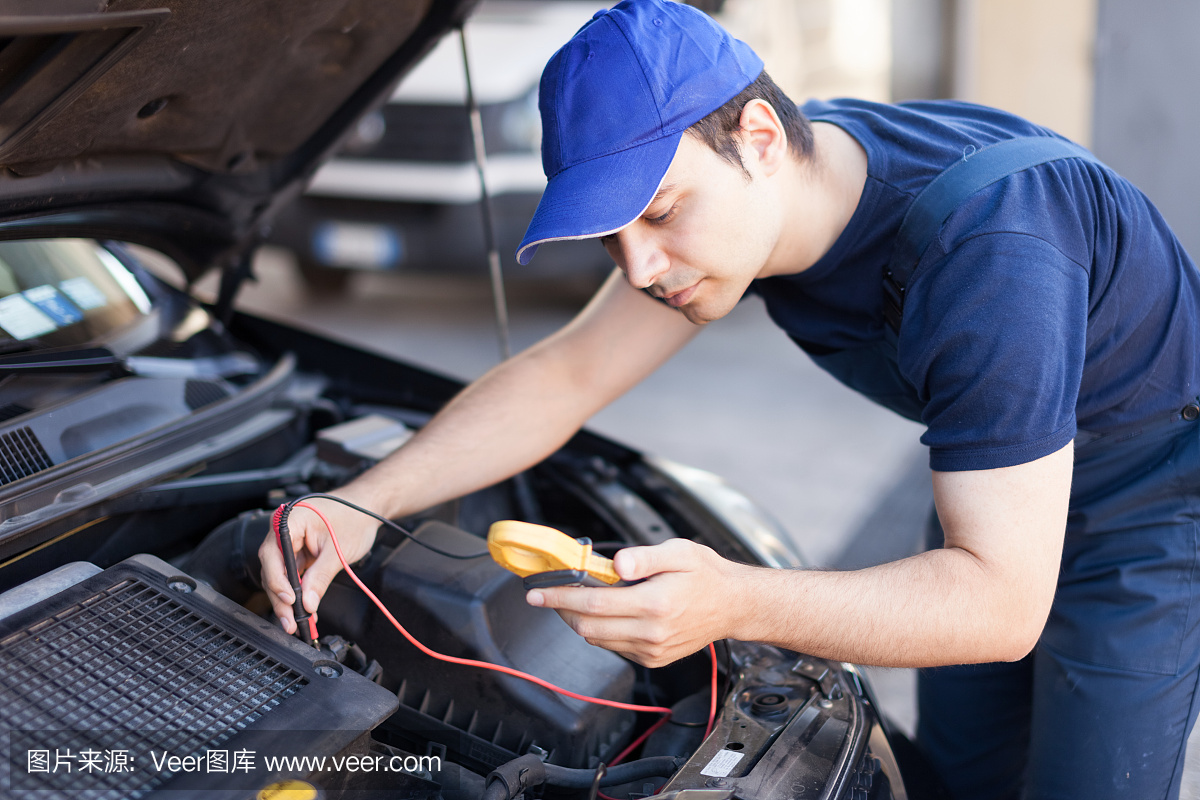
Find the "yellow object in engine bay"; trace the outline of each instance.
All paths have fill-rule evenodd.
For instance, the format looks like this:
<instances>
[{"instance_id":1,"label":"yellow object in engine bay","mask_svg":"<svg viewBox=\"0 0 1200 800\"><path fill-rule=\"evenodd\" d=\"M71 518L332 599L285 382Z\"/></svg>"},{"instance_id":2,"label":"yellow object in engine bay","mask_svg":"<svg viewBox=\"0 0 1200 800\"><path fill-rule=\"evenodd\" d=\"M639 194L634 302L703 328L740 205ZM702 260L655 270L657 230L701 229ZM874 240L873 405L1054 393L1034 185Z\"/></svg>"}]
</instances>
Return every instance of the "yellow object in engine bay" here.
<instances>
[{"instance_id":1,"label":"yellow object in engine bay","mask_svg":"<svg viewBox=\"0 0 1200 800\"><path fill-rule=\"evenodd\" d=\"M590 539L577 540L554 528L520 521L506 520L491 524L487 538L489 551L497 564L526 579L526 589L576 583L599 585L613 585L622 582L610 559L593 552ZM530 580L531 576L559 576L542 582Z\"/></svg>"}]
</instances>

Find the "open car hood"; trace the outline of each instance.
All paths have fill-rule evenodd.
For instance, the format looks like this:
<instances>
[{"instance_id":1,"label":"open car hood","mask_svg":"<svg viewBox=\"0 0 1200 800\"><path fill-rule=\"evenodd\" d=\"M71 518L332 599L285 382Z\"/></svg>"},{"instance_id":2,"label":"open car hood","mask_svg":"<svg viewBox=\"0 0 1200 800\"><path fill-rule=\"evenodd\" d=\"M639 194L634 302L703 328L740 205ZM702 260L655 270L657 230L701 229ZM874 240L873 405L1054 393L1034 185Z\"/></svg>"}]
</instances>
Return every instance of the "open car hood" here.
<instances>
[{"instance_id":1,"label":"open car hood","mask_svg":"<svg viewBox=\"0 0 1200 800\"><path fill-rule=\"evenodd\" d=\"M0 239L73 236L121 239L151 246L173 257L192 280L212 266L236 266L252 249L277 208L297 192L363 113L385 101L400 78L450 29L463 21L477 0L21 0L8 0L0 17Z\"/></svg>"}]
</instances>

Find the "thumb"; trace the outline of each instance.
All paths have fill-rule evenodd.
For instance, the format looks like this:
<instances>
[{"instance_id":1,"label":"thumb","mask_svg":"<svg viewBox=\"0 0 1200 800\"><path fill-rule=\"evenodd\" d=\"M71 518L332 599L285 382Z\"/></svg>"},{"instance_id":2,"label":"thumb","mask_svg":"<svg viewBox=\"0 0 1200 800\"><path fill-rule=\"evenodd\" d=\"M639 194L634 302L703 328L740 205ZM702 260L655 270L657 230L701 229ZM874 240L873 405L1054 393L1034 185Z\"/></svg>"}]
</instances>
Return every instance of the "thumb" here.
<instances>
[{"instance_id":1,"label":"thumb","mask_svg":"<svg viewBox=\"0 0 1200 800\"><path fill-rule=\"evenodd\" d=\"M617 552L614 557L614 568L623 581L632 581L643 579L659 573L678 570L680 565L675 541L652 546L638 546L625 548Z\"/></svg>"}]
</instances>

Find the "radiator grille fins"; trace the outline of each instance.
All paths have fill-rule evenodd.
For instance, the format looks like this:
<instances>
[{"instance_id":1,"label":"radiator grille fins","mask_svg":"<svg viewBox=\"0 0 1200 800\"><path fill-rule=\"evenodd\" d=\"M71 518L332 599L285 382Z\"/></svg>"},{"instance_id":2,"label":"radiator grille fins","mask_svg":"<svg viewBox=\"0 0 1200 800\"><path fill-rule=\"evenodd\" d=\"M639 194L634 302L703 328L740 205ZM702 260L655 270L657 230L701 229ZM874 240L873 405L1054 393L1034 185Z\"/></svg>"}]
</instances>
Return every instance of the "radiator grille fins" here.
<instances>
[{"instance_id":1,"label":"radiator grille fins","mask_svg":"<svg viewBox=\"0 0 1200 800\"><path fill-rule=\"evenodd\" d=\"M127 579L0 640L0 730L13 730L13 747L55 751L63 732L69 732L76 750L82 737L96 751L164 749L183 758L214 748L279 705L307 683L301 675L264 652L190 611L170 596L136 579ZM149 770L109 774L91 773L88 784L88 800L119 800L142 797L163 783L170 775ZM53 781L53 776L12 770L12 789L38 790L44 800L74 797L82 784Z\"/></svg>"},{"instance_id":2,"label":"radiator grille fins","mask_svg":"<svg viewBox=\"0 0 1200 800\"><path fill-rule=\"evenodd\" d=\"M53 463L34 433L26 426L0 436L0 485L4 485L50 468Z\"/></svg>"}]
</instances>

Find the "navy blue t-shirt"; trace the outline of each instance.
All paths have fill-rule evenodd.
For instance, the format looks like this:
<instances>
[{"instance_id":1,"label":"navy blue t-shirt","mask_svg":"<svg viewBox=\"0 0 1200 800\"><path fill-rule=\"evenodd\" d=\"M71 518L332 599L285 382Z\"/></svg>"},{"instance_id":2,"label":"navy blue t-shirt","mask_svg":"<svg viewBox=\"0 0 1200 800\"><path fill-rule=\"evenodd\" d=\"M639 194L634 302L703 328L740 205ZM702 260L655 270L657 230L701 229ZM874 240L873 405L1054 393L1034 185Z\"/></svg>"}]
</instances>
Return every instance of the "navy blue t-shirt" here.
<instances>
[{"instance_id":1,"label":"navy blue t-shirt","mask_svg":"<svg viewBox=\"0 0 1200 800\"><path fill-rule=\"evenodd\" d=\"M1019 172L977 193L952 214L917 265L908 284L895 364L901 394L873 398L928 427L921 441L930 447L930 468L941 471L988 469L1028 462L1061 449L1081 430L1101 433L1178 409L1200 395L1200 274L1158 212L1141 192L1107 167L1079 159L1065 159ZM829 252L805 272L756 280L751 289L763 297L770 316L818 362L864 356L862 369L876 369L867 355L885 339L882 275L906 209L928 182L957 159L1004 138L1057 135L1006 112L955 102L929 102L889 105L853 100L811 101L801 108L811 120L835 123L861 143L868 156L868 177L856 212Z\"/></svg>"}]
</instances>

